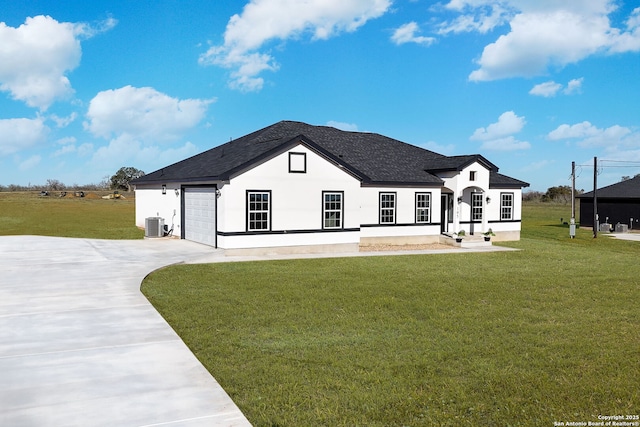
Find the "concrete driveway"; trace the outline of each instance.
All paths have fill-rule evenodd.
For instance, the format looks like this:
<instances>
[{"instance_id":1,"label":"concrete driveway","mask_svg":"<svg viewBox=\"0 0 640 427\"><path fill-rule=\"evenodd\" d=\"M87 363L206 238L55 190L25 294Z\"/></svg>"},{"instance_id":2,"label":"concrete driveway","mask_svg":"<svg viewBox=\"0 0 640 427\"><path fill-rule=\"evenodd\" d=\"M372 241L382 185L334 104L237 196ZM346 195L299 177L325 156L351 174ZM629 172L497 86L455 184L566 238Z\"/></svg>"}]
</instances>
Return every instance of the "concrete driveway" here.
<instances>
[{"instance_id":1,"label":"concrete driveway","mask_svg":"<svg viewBox=\"0 0 640 427\"><path fill-rule=\"evenodd\" d=\"M225 392L139 291L141 281L150 272L165 265L216 255L215 249L183 240L114 241L28 236L0 236L0 426L244 426L250 424Z\"/></svg>"}]
</instances>

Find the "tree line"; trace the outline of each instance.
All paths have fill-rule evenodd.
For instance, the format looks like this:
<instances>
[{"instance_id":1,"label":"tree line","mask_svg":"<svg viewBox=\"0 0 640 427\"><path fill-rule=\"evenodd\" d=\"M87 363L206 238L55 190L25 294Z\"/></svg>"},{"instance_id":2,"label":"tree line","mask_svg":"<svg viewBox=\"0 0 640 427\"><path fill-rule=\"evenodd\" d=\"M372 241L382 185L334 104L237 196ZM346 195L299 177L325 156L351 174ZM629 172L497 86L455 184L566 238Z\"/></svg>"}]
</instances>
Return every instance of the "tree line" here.
<instances>
[{"instance_id":1,"label":"tree line","mask_svg":"<svg viewBox=\"0 0 640 427\"><path fill-rule=\"evenodd\" d=\"M563 186L549 187L546 192L534 191L530 191L523 193L523 201L528 202L560 203L567 204L571 202L571 187L567 185ZM584 190L580 190L576 189L575 195L584 193Z\"/></svg>"},{"instance_id":2,"label":"tree line","mask_svg":"<svg viewBox=\"0 0 640 427\"><path fill-rule=\"evenodd\" d=\"M113 176L106 176L98 183L81 185L77 184L67 185L56 179L47 179L46 184L26 185L15 185L17 184L4 185L0 184L0 192L33 191L106 191L110 190L127 191L131 191L130 181L145 175L144 171L131 167L121 167Z\"/></svg>"}]
</instances>

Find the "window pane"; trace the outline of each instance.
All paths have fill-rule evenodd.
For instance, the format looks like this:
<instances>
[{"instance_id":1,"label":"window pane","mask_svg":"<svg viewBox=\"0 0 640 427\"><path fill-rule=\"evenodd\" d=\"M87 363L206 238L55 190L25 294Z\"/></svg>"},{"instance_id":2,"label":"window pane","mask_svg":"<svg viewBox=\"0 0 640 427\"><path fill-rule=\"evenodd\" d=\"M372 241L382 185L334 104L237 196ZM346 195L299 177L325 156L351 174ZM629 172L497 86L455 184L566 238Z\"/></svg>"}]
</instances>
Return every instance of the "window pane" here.
<instances>
[{"instance_id":1,"label":"window pane","mask_svg":"<svg viewBox=\"0 0 640 427\"><path fill-rule=\"evenodd\" d=\"M501 196L501 220L511 220L513 213L513 193L502 193Z\"/></svg>"},{"instance_id":2,"label":"window pane","mask_svg":"<svg viewBox=\"0 0 640 427\"><path fill-rule=\"evenodd\" d=\"M253 192L248 194L248 230L269 230L269 214L270 208L269 201L269 193L265 192Z\"/></svg>"},{"instance_id":3,"label":"window pane","mask_svg":"<svg viewBox=\"0 0 640 427\"><path fill-rule=\"evenodd\" d=\"M395 194L389 193L380 193L380 223L395 223Z\"/></svg>"},{"instance_id":4,"label":"window pane","mask_svg":"<svg viewBox=\"0 0 640 427\"><path fill-rule=\"evenodd\" d=\"M472 220L477 221L482 220L483 212L483 193L472 193Z\"/></svg>"},{"instance_id":5,"label":"window pane","mask_svg":"<svg viewBox=\"0 0 640 427\"><path fill-rule=\"evenodd\" d=\"M342 226L341 220L342 210L342 193L324 193L323 198L324 202L323 207L323 228L341 228Z\"/></svg>"},{"instance_id":6,"label":"window pane","mask_svg":"<svg viewBox=\"0 0 640 427\"><path fill-rule=\"evenodd\" d=\"M416 193L416 222L421 223L426 223L430 221L430 193Z\"/></svg>"}]
</instances>

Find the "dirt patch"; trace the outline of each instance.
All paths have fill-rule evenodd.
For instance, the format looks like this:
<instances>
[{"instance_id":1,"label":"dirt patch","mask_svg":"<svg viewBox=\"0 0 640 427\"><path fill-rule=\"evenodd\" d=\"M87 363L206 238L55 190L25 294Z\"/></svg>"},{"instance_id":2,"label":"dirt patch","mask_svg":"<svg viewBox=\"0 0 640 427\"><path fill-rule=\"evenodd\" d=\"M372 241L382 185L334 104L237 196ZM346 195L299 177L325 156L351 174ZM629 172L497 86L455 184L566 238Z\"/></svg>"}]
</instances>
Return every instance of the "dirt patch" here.
<instances>
[{"instance_id":1,"label":"dirt patch","mask_svg":"<svg viewBox=\"0 0 640 427\"><path fill-rule=\"evenodd\" d=\"M403 251L426 250L443 250L456 249L452 246L443 244L435 243L430 244L419 244L397 245L393 245L381 244L360 246L360 252L383 251Z\"/></svg>"}]
</instances>

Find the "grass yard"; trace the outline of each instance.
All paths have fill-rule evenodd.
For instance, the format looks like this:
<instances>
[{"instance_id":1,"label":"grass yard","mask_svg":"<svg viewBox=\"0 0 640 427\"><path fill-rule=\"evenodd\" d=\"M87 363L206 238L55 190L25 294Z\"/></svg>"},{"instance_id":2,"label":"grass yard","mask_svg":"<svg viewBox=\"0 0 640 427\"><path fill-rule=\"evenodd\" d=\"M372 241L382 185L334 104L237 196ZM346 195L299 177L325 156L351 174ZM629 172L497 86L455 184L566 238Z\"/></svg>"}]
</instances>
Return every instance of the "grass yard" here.
<instances>
[{"instance_id":1,"label":"grass yard","mask_svg":"<svg viewBox=\"0 0 640 427\"><path fill-rule=\"evenodd\" d=\"M324 259L171 266L151 274L143 284L143 291L255 426L421 426L552 426L556 422L598 422L598 415L640 415L640 278L638 266L640 243L612 240L606 237L592 238L590 230L579 230L576 240L568 239L568 228L559 221L570 216L569 206L525 205L522 241L505 244L523 251L513 252Z\"/></svg>"},{"instance_id":2,"label":"grass yard","mask_svg":"<svg viewBox=\"0 0 640 427\"><path fill-rule=\"evenodd\" d=\"M139 229L135 226L134 195L125 195L128 199L118 199L106 200L98 197L109 193L88 193L85 198L65 197L61 198L54 195L46 197L40 197L38 192L0 192L0 235L34 235L89 238L106 239L142 239L145 231Z\"/></svg>"}]
</instances>

